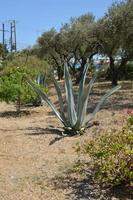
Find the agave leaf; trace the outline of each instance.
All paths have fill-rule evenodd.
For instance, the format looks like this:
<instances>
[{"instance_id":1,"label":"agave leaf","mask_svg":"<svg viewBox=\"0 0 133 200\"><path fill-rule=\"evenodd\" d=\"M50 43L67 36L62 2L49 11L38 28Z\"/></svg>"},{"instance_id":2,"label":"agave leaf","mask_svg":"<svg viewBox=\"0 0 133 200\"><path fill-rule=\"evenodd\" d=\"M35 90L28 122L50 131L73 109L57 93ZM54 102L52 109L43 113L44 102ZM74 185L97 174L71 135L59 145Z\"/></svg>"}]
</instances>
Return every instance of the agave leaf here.
<instances>
[{"instance_id":1,"label":"agave leaf","mask_svg":"<svg viewBox=\"0 0 133 200\"><path fill-rule=\"evenodd\" d=\"M45 93L40 90L31 80L27 79L28 84L32 87L37 94L45 101L46 101L53 111L60 121L65 125L65 123L60 114L53 104Z\"/></svg>"},{"instance_id":2,"label":"agave leaf","mask_svg":"<svg viewBox=\"0 0 133 200\"><path fill-rule=\"evenodd\" d=\"M84 68L80 82L79 89L78 97L77 106L77 116L79 112L79 108L81 103L81 97L83 96L84 92L85 83L87 71L88 70L89 64L86 64Z\"/></svg>"},{"instance_id":3,"label":"agave leaf","mask_svg":"<svg viewBox=\"0 0 133 200\"><path fill-rule=\"evenodd\" d=\"M59 104L60 108L61 116L64 122L67 122L64 112L64 108L62 95L60 86L59 85L54 76L52 77L53 79L54 85L58 96Z\"/></svg>"},{"instance_id":4,"label":"agave leaf","mask_svg":"<svg viewBox=\"0 0 133 200\"><path fill-rule=\"evenodd\" d=\"M112 95L112 94L117 91L121 88L120 84L119 86L117 86L113 88L106 92L106 93L101 99L99 102L91 115L90 119L89 116L87 116L86 121L86 127L88 125L90 121L94 118L95 114L99 111L104 102L106 101L108 97ZM89 117L89 121L88 119Z\"/></svg>"},{"instance_id":5,"label":"agave leaf","mask_svg":"<svg viewBox=\"0 0 133 200\"><path fill-rule=\"evenodd\" d=\"M90 94L92 88L95 80L96 80L97 76L98 73L96 71L95 74L91 80L90 79L89 85L85 88L81 87L80 89L84 90L82 92L78 92L82 94L81 95L79 99L79 104L78 113L77 122L75 126L75 129L79 129L83 127L85 123L87 109L88 101Z\"/></svg>"},{"instance_id":6,"label":"agave leaf","mask_svg":"<svg viewBox=\"0 0 133 200\"><path fill-rule=\"evenodd\" d=\"M71 126L73 127L75 124L77 120L77 113L76 113L74 100L73 89L72 81L70 76L69 71L67 64L65 64L64 69L65 82L66 94L66 99L68 107L68 118Z\"/></svg>"}]
</instances>

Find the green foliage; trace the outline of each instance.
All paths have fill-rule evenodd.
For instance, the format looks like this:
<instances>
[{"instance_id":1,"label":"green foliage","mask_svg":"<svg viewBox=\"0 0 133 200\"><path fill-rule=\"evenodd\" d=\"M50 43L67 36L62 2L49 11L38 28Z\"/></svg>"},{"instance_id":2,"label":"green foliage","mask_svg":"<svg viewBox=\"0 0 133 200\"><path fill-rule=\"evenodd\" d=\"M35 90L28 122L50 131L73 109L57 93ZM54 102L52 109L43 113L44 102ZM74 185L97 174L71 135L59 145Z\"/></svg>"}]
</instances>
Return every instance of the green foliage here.
<instances>
[{"instance_id":1,"label":"green foliage","mask_svg":"<svg viewBox=\"0 0 133 200\"><path fill-rule=\"evenodd\" d=\"M53 77L55 88L57 92L59 101L60 109L60 113L49 99L46 94L41 91L38 87L31 82L33 81L27 80L27 81L40 97L46 101L53 111L60 121L63 123L66 135L67 134L75 134L83 132L90 124L95 115L99 110L102 105L111 94L112 94L120 88L120 86L117 86L106 92L106 94L104 95L96 106L93 112L89 116L87 113L88 101L94 82L95 81L98 74L98 72L96 72L94 76L91 80L88 85L85 85L86 77L89 65L86 65L83 72L79 87L78 97L77 102L77 106L75 103L72 80L70 76L68 67L66 64L64 67L65 86L66 92L67 112L67 116L65 115L64 108L64 104L60 87L56 80L54 79L54 75Z\"/></svg>"},{"instance_id":2,"label":"green foliage","mask_svg":"<svg viewBox=\"0 0 133 200\"><path fill-rule=\"evenodd\" d=\"M39 77L39 75L43 75L48 78L46 79L45 80L45 85L49 83L50 81L51 83L51 69L47 62L44 60L39 59L37 56L31 54L30 50L27 49L27 52L25 49L24 51L13 54L12 55L11 57L9 56L5 64L5 67L8 68L15 68L13 67L19 68L23 68L28 69L26 70L30 72L31 69L31 74L34 73L38 74ZM4 67L3 68L4 70Z\"/></svg>"},{"instance_id":3,"label":"green foliage","mask_svg":"<svg viewBox=\"0 0 133 200\"><path fill-rule=\"evenodd\" d=\"M128 184L132 185L133 183L133 156L132 158L133 152L133 116L131 116L128 120L127 126L122 129L122 131L110 134L105 133L95 138L90 141L85 143L83 147L77 148L77 151L82 151L90 156L93 170L95 173L95 178L102 184L113 186L116 185L124 184Z\"/></svg>"},{"instance_id":4,"label":"green foliage","mask_svg":"<svg viewBox=\"0 0 133 200\"><path fill-rule=\"evenodd\" d=\"M133 114L128 118L128 122L127 120L128 124L127 122L128 126L130 127L131 125L133 129Z\"/></svg>"},{"instance_id":5,"label":"green foliage","mask_svg":"<svg viewBox=\"0 0 133 200\"><path fill-rule=\"evenodd\" d=\"M92 26L94 22L94 17L92 14L88 13L77 18L72 18L69 23L63 25L60 31L61 32L58 32L54 29L48 30L50 31L44 32L38 39L36 47L35 45L35 50L34 50L39 57L47 59L49 64L56 68L58 73L58 75L59 81L63 76L63 67L65 62L67 62L74 74L75 72L76 74L76 64L80 62L81 65L85 65L87 61L87 60L91 55L97 51L95 43L95 39L93 34L92 31Z\"/></svg>"},{"instance_id":6,"label":"green foliage","mask_svg":"<svg viewBox=\"0 0 133 200\"><path fill-rule=\"evenodd\" d=\"M94 16L90 13L85 14L80 16L76 18L71 18L70 21L62 26L58 33L53 27L50 31L45 32L38 38L37 43L33 48L34 53L41 58L46 58L49 64L57 69L59 81L63 76L63 66L66 61L76 78L76 81L79 83L80 78L84 68L88 60L91 61L94 55L98 53L101 53L109 57L110 61L110 67L111 73L112 85L117 85L118 77L125 75L120 73L122 66L128 67L124 65L129 61L133 61L133 27L133 2L129 0L124 0L122 1L117 1L111 5L105 14L102 18L96 21ZM115 59L118 55L120 59L120 67L115 66ZM77 65L81 66L77 72Z\"/></svg>"},{"instance_id":7,"label":"green foliage","mask_svg":"<svg viewBox=\"0 0 133 200\"><path fill-rule=\"evenodd\" d=\"M4 62L1 58L0 61L0 71L2 71L5 65L5 60Z\"/></svg>"},{"instance_id":8,"label":"green foliage","mask_svg":"<svg viewBox=\"0 0 133 200\"><path fill-rule=\"evenodd\" d=\"M4 72L4 75L0 77L0 100L8 103L11 102L15 102L17 106L18 112L21 104L25 104L31 102L37 98L37 96L35 92L31 91L30 87L27 84L24 80L23 78L28 75L28 77L29 75L32 79L36 77L36 71L22 67L7 67Z\"/></svg>"},{"instance_id":9,"label":"green foliage","mask_svg":"<svg viewBox=\"0 0 133 200\"><path fill-rule=\"evenodd\" d=\"M121 68L119 72L119 78L122 80L133 80L133 62L130 62L125 65L121 66Z\"/></svg>"},{"instance_id":10,"label":"green foliage","mask_svg":"<svg viewBox=\"0 0 133 200\"><path fill-rule=\"evenodd\" d=\"M2 59L4 51L3 50L3 46L0 42L0 56Z\"/></svg>"},{"instance_id":11,"label":"green foliage","mask_svg":"<svg viewBox=\"0 0 133 200\"><path fill-rule=\"evenodd\" d=\"M29 71L31 68L32 72L34 70L41 72L42 72L46 75L49 74L50 69L49 66L45 60L40 60L37 56L31 55L22 52L18 53L15 53L17 54L13 55L11 59L8 59L7 63L7 67L25 67L29 68Z\"/></svg>"}]
</instances>

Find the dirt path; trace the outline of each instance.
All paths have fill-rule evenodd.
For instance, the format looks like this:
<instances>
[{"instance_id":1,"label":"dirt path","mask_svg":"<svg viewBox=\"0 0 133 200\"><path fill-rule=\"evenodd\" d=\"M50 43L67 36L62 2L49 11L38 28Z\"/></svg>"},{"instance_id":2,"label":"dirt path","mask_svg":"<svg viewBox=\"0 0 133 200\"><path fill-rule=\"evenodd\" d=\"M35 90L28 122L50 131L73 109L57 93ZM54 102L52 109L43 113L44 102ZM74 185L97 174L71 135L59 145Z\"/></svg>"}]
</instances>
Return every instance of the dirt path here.
<instances>
[{"instance_id":1,"label":"dirt path","mask_svg":"<svg viewBox=\"0 0 133 200\"><path fill-rule=\"evenodd\" d=\"M4 103L0 103L0 200L44 200L87 199L97 199L87 196L81 197L73 197L74 193L73 188L68 188L66 187L62 189L60 188L55 190L50 182L51 179L57 177L61 176L72 164L72 163L78 159L78 157L73 147L74 147L77 142L81 142L85 139L89 138L91 135L103 130L115 130L121 127L124 122L125 118L125 109L115 111L111 111L106 109L101 110L96 117L100 123L99 127L95 126L89 129L86 134L82 136L68 137L61 137L60 132L53 128L62 126L50 111L48 107L46 106L35 108L28 108L30 113L29 115L23 115L20 117L8 116L6 112L11 110L13 114L14 106L12 105L8 105ZM81 187L83 187L83 183Z\"/></svg>"},{"instance_id":2,"label":"dirt path","mask_svg":"<svg viewBox=\"0 0 133 200\"><path fill-rule=\"evenodd\" d=\"M14 199L18 200L23 199L23 200L38 199L64 199L64 194L54 191L47 184L47 180L54 177L66 168L71 163L75 160L77 156L72 147L79 138L68 138L70 137L59 139L62 137L52 129L53 126L59 126L58 122L54 116L48 116L47 112L47 108L44 108L45 112L43 111L42 107L40 108L32 109L32 114L28 116L16 117L18 118L10 117L11 118L4 117L0 118L0 200L8 200ZM8 106L1 102L0 107L3 112L7 110L14 110L13 106ZM51 127L51 130L46 127Z\"/></svg>"}]
</instances>

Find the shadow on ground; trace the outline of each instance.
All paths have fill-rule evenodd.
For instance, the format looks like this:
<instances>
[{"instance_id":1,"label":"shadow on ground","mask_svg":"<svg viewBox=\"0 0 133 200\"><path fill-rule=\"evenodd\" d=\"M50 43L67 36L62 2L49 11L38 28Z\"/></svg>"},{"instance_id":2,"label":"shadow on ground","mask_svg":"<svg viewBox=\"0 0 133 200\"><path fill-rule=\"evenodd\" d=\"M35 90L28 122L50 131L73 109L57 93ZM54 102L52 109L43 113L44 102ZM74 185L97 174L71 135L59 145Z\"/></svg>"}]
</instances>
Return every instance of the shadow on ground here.
<instances>
[{"instance_id":1,"label":"shadow on ground","mask_svg":"<svg viewBox=\"0 0 133 200\"><path fill-rule=\"evenodd\" d=\"M71 177L52 179L52 184L55 190L61 189L66 190L66 189L70 189L71 192L66 194L66 199L77 200L110 200L114 199L125 200L132 200L133 198L133 193L131 189L123 186L118 186L115 188L110 189L106 188L101 188L98 184L94 183L93 179L91 174L88 174L86 178L78 180L76 179L78 178L69 178Z\"/></svg>"},{"instance_id":2,"label":"shadow on ground","mask_svg":"<svg viewBox=\"0 0 133 200\"><path fill-rule=\"evenodd\" d=\"M14 118L19 117L26 116L31 114L30 111L24 110L22 111L19 112L19 113L15 111L10 111L0 112L0 117L3 118Z\"/></svg>"},{"instance_id":3,"label":"shadow on ground","mask_svg":"<svg viewBox=\"0 0 133 200\"><path fill-rule=\"evenodd\" d=\"M114 102L112 101L107 101L106 104L103 105L100 110L107 109L105 110L116 111L120 111L126 109L131 109L129 108L133 109L133 102L119 101ZM88 115L90 112L90 114L92 113L99 102L100 101L95 101L94 99L93 103L90 104L87 109ZM59 110L59 106L58 102L56 102L54 103L57 109ZM54 115L54 113L55 112L51 111L47 114L50 116ZM65 112L67 111L67 107L65 104L64 108Z\"/></svg>"},{"instance_id":4,"label":"shadow on ground","mask_svg":"<svg viewBox=\"0 0 133 200\"><path fill-rule=\"evenodd\" d=\"M41 135L50 134L56 135L56 137L50 141L49 145L52 145L56 142L64 138L64 137L68 137L65 135L63 135L63 130L59 128L58 128L51 127L47 128L34 127L34 128L32 127L30 127L26 129L28 132L29 133L25 133L26 135L35 136Z\"/></svg>"},{"instance_id":5,"label":"shadow on ground","mask_svg":"<svg viewBox=\"0 0 133 200\"><path fill-rule=\"evenodd\" d=\"M115 93L108 98L101 108L101 110L103 109L112 110L110 111L121 110L126 109L133 108L133 89L132 82L121 82L120 85L122 86L120 90ZM101 98L110 87L111 89L110 83L104 84L106 83L100 84L102 83L97 83L99 84L94 85L94 87L90 95L89 101L88 104L88 113L91 113L99 102L99 101ZM65 94L63 92L63 98L64 104L63 102L64 108L65 113L67 110L67 106L65 98ZM55 101L54 104L58 110L60 108L59 103L59 101ZM75 103L78 98L77 93L77 91L76 90L75 97ZM52 115L53 115L53 113L52 111L47 114Z\"/></svg>"}]
</instances>

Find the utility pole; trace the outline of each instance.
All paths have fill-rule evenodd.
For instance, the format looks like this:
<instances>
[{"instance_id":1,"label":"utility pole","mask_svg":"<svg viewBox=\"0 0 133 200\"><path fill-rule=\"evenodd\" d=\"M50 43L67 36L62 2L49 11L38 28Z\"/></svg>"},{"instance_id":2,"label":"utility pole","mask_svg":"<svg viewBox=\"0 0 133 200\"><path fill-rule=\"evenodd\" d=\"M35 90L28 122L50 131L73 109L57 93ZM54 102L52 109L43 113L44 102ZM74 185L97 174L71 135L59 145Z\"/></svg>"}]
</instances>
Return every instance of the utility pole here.
<instances>
[{"instance_id":1,"label":"utility pole","mask_svg":"<svg viewBox=\"0 0 133 200\"><path fill-rule=\"evenodd\" d=\"M12 52L13 51L13 47L12 34L12 28L13 26L11 21L10 24L10 51Z\"/></svg>"},{"instance_id":2,"label":"utility pole","mask_svg":"<svg viewBox=\"0 0 133 200\"><path fill-rule=\"evenodd\" d=\"M3 35L2 39L3 47L5 46L5 36L4 32L5 34L4 22L2 25L2 34L3 32L2 36Z\"/></svg>"},{"instance_id":3,"label":"utility pole","mask_svg":"<svg viewBox=\"0 0 133 200\"><path fill-rule=\"evenodd\" d=\"M11 52L15 51L16 52L17 51L16 38L16 21L14 20L13 19L10 23L10 50Z\"/></svg>"},{"instance_id":4,"label":"utility pole","mask_svg":"<svg viewBox=\"0 0 133 200\"><path fill-rule=\"evenodd\" d=\"M1 28L0 31L2 31L2 42L4 48L5 45L5 32L10 32L7 30L5 30L5 24L3 22L2 26L2 30Z\"/></svg>"},{"instance_id":5,"label":"utility pole","mask_svg":"<svg viewBox=\"0 0 133 200\"><path fill-rule=\"evenodd\" d=\"M14 19L14 34L15 46L15 51L17 51L16 36L16 23Z\"/></svg>"},{"instance_id":6,"label":"utility pole","mask_svg":"<svg viewBox=\"0 0 133 200\"><path fill-rule=\"evenodd\" d=\"M4 51L3 58L5 55L6 48L5 39L5 32L10 32L7 30L5 30L5 24L3 22L2 27L2 29L0 31L2 31L2 39L3 51Z\"/></svg>"}]
</instances>

